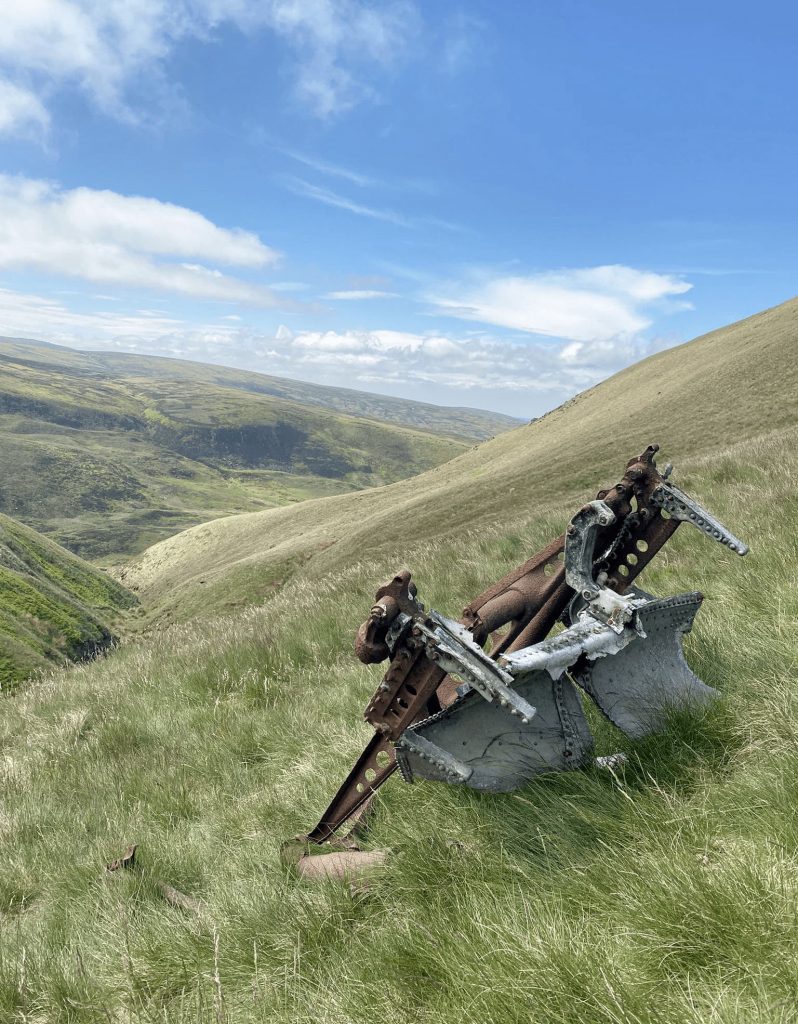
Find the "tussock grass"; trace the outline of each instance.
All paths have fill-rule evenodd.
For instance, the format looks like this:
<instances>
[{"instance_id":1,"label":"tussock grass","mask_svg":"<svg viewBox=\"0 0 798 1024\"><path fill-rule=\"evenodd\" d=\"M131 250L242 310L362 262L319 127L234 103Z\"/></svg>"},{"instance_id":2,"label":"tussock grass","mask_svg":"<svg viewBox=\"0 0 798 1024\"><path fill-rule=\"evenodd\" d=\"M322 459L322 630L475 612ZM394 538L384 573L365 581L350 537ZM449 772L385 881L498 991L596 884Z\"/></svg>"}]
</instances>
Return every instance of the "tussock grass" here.
<instances>
[{"instance_id":1,"label":"tussock grass","mask_svg":"<svg viewBox=\"0 0 798 1024\"><path fill-rule=\"evenodd\" d=\"M684 526L641 581L657 594L702 588L708 597L687 644L693 667L724 696L704 712L675 718L665 733L634 745L594 715L599 754L624 749L630 758L624 771L591 770L548 776L513 794L488 796L428 782L407 787L395 778L384 788L370 842L393 849L389 867L358 893L338 884L304 886L282 872L277 859L280 842L312 825L369 734L359 715L382 670L357 664L350 643L379 580L398 567L394 551L353 560L317 580L298 574L265 604L225 617L172 626L142 642L128 642L105 660L32 685L7 702L0 735L3 800L0 822L0 1019L11 1021L261 1022L523 1024L749 1024L793 1021L798 1000L798 823L797 536L795 532L796 428L737 444L719 458L692 458L677 467L682 482L752 545L743 561ZM425 601L450 613L562 528L574 501L555 492L551 501L498 527L403 549ZM201 916L168 905L158 891L161 880L204 902ZM106 876L102 866L134 841L140 844L136 869Z\"/></svg>"}]
</instances>

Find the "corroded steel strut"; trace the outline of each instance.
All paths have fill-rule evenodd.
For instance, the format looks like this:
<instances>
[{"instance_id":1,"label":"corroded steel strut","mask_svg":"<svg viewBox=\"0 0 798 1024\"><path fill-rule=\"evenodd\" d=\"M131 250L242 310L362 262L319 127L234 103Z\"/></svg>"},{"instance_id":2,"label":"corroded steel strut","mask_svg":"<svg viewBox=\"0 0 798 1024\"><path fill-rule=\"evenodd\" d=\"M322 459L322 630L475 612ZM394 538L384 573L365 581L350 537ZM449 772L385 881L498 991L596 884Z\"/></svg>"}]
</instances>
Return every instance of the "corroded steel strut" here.
<instances>
[{"instance_id":1,"label":"corroded steel strut","mask_svg":"<svg viewBox=\"0 0 798 1024\"><path fill-rule=\"evenodd\" d=\"M345 823L363 814L377 790L397 768L397 747L402 755L402 773L410 782L414 764L416 775L496 789L495 780L480 784L473 768L425 737L459 728L481 711L460 693L475 690L495 708L503 709L525 727L536 713L508 669L524 681L523 667L543 658L553 679L564 669L551 670L555 642L542 643L558 620L574 623L573 677L600 706L608 688L600 673L592 673L585 654L600 633L608 653L624 650L630 643L632 618L639 635L646 637L642 622L672 621L683 633L700 603L702 595L685 595L686 601L659 602L633 588L630 597L618 599L685 520L741 555L748 549L705 510L668 481L670 466L660 475L653 459L659 447L652 444L639 456L630 460L620 481L578 512L566 532L467 605L458 624L422 609L409 572L404 569L378 590L370 615L358 631L354 650L365 664L391 659L389 668L363 715L376 731L315 828L301 840L314 844L328 843ZM559 730L567 732L569 719L558 683ZM627 713L629 732L644 727L632 711ZM689 605L690 617L681 622L679 609ZM626 635L613 648L613 634ZM493 638L489 656L480 651ZM546 651L526 652L537 644ZM451 672L467 684L457 684ZM461 715L448 722L455 709ZM562 756L570 757L568 742ZM682 671L678 658L673 671Z\"/></svg>"}]
</instances>

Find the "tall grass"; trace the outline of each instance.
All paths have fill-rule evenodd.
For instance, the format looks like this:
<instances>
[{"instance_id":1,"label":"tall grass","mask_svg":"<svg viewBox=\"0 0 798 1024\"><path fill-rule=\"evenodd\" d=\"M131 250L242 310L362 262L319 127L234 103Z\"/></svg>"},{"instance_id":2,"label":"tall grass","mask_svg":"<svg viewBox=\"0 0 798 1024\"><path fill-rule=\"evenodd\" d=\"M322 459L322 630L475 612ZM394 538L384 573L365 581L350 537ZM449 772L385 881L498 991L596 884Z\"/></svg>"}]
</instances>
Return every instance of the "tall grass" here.
<instances>
[{"instance_id":1,"label":"tall grass","mask_svg":"<svg viewBox=\"0 0 798 1024\"><path fill-rule=\"evenodd\" d=\"M523 1024L745 1024L795 1021L798 998L798 767L796 431L737 446L724 460L680 466L683 483L752 545L743 561L684 526L642 581L657 594L701 588L708 596L688 645L692 666L724 696L705 712L674 719L666 733L636 744L597 720L598 751L630 754L624 771L589 770L545 777L516 793L492 796L426 782L407 787L395 778L384 788L370 842L393 850L388 867L358 892L336 883L310 886L287 876L277 862L280 842L312 825L369 734L359 715L382 670L358 665L351 652L352 634L393 562L360 561L335 577L291 583L267 604L225 619L173 627L156 638L123 646L104 661L38 682L6 702L2 724L0 844L0 1020L7 1021L257 1022ZM561 529L570 509L561 506L485 534L407 552L424 601L455 615L469 598ZM198 914L172 906L162 898L162 881L203 902ZM103 866L133 842L140 844L135 869L107 874Z\"/></svg>"}]
</instances>

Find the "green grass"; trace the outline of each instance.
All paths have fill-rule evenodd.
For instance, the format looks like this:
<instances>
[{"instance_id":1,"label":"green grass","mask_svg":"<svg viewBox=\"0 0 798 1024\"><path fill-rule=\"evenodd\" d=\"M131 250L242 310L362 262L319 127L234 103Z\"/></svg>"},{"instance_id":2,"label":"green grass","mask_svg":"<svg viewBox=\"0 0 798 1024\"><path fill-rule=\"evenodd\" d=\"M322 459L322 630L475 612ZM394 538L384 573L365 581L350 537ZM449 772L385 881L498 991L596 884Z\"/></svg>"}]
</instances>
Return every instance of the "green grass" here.
<instances>
[{"instance_id":1,"label":"green grass","mask_svg":"<svg viewBox=\"0 0 798 1024\"><path fill-rule=\"evenodd\" d=\"M110 646L116 640L113 630L123 611L135 604L135 597L115 581L27 527L0 514L0 688L8 690L33 674L70 660L78 660Z\"/></svg>"},{"instance_id":2,"label":"green grass","mask_svg":"<svg viewBox=\"0 0 798 1024\"><path fill-rule=\"evenodd\" d=\"M643 582L660 594L701 587L708 597L688 644L692 665L724 697L706 713L673 722L669 732L635 745L599 721L598 752L626 749L631 763L620 776L594 770L544 778L513 795L487 796L428 782L409 787L394 778L384 790L370 843L393 849L390 867L359 894L339 885L306 886L285 875L278 862L279 843L311 825L369 733L358 716L381 671L359 665L351 653L352 632L370 604L375 582L395 568L395 559L364 561L313 583L296 578L267 605L225 619L173 627L145 644L128 643L106 660L36 684L9 702L3 726L4 790L0 1004L7 1020L379 1022L710 1022L789 1021L795 1004L796 883L798 729L795 495L798 467L794 429L728 451L745 482L736 491L709 460L686 461L680 478L750 542L753 553L743 562L684 526ZM425 600L450 613L563 525L564 504L484 536L422 545L407 553ZM162 880L205 902L201 919L166 904L157 889ZM132 842L140 843L136 870L105 878L102 866Z\"/></svg>"},{"instance_id":3,"label":"green grass","mask_svg":"<svg viewBox=\"0 0 798 1024\"><path fill-rule=\"evenodd\" d=\"M465 450L474 440L514 423L509 417L471 410L444 410L429 406L269 378L258 374L165 359L78 352L45 344L0 339L0 455L5 471L0 488L0 510L53 537L83 557L108 562L121 559L191 525L233 513L259 510L399 480L436 465Z\"/></svg>"},{"instance_id":4,"label":"green grass","mask_svg":"<svg viewBox=\"0 0 798 1024\"><path fill-rule=\"evenodd\" d=\"M142 640L129 640L105 659L36 682L7 700L0 733L3 800L0 831L0 1020L81 1021L390 1024L787 1024L796 1018L798 925L798 688L795 683L798 642L798 429L795 404L787 402L793 366L771 379L773 345L787 346L793 321L782 312L748 348L725 335L729 372L694 402L714 350L703 342L648 362L605 385L535 426L489 443L483 460L471 455L439 470L403 505L392 489L297 506L294 544L280 512L204 526L150 552L144 597L158 602L161 625ZM675 478L752 546L744 561L684 525L640 580L656 594L702 589L707 597L687 644L691 665L722 697L703 712L674 719L663 734L634 744L591 713L599 754L626 750L630 762L616 775L594 769L544 777L515 793L491 796L430 782L407 786L395 777L383 790L368 843L393 850L388 867L357 892L341 884L306 885L286 874L277 857L282 841L312 825L370 734L359 716L382 671L356 662L350 644L379 581L404 563L413 569L423 600L449 614L557 533L580 502L611 482L654 427L678 461ZM200 618L163 625L187 606L200 540L217 588L240 577L243 594L262 602L224 614L210 593ZM204 902L200 916L168 905L158 889L162 881ZM107 876L103 866L133 842L140 844L136 868ZM282 586L260 594L257 576L283 566ZM615 429L600 433L602 389ZM261 533L271 527L276 554L264 559ZM183 590L178 603L167 602L168 580ZM222 534L233 568L222 573Z\"/></svg>"}]
</instances>

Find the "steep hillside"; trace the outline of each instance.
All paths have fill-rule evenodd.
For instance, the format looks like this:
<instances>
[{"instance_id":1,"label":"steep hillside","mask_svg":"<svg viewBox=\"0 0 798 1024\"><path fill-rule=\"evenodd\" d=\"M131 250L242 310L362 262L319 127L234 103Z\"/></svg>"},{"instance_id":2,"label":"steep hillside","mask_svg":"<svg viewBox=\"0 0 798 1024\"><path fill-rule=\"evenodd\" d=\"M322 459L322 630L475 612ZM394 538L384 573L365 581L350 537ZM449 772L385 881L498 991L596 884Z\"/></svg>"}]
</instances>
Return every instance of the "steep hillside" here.
<instances>
[{"instance_id":1,"label":"steep hillside","mask_svg":"<svg viewBox=\"0 0 798 1024\"><path fill-rule=\"evenodd\" d=\"M688 456L714 456L731 481L748 471L725 458L724 449L741 440L793 425L798 419L798 362L793 358L798 337L798 299L644 360L567 403L540 420L496 438L409 483L205 524L153 547L125 570L124 578L152 608L185 618L200 610L248 603L297 572L313 575L344 567L363 557L390 556L399 565L419 543L499 523L526 524L540 509L577 494L584 495L615 480L625 461L653 440L664 444L663 455L678 465Z\"/></svg>"},{"instance_id":2,"label":"steep hillside","mask_svg":"<svg viewBox=\"0 0 798 1024\"><path fill-rule=\"evenodd\" d=\"M0 340L0 456L6 469L0 487L0 509L49 534L85 557L108 557L137 551L192 524L234 512L255 510L393 481L442 463L469 446L474 428L479 432L503 418L487 414L444 411L421 405L420 425L445 429L445 434L343 414L324 404L325 388L311 388L311 398L302 403L302 386L288 382L281 396L274 379L191 363L77 352L40 343ZM413 403L370 401L366 394L358 406L375 414L385 407L395 420L414 418Z\"/></svg>"},{"instance_id":3,"label":"steep hillside","mask_svg":"<svg viewBox=\"0 0 798 1024\"><path fill-rule=\"evenodd\" d=\"M82 666L25 689L6 704L0 723L4 801L0 821L0 912L5 926L0 966L0 1016L11 1021L132 1021L327 1024L787 1024L795 1018L798 879L798 688L795 669L798 646L798 409L794 400L796 305L790 304L635 367L530 428L521 429L413 483L416 498L405 500L401 488L307 504L292 529L278 512L210 524L150 553L139 571L146 597L167 604L168 578L183 588L172 610L182 613L191 585L209 601L226 556L239 561L226 579L252 577L237 599L261 598L263 576L294 558L293 576L265 605L161 629L98 664ZM543 777L515 793L488 795L432 783L384 786L368 842L393 851L387 868L364 887L301 884L280 868L279 845L314 822L369 734L360 714L382 671L355 661L351 635L373 600L374 585L402 561L412 565L424 600L450 614L562 528L576 501L617 477L625 459L656 439L677 462L677 478L752 546L743 561L685 526L644 574L643 585L659 595L701 588L707 598L687 643L690 663L723 697L704 712L676 718L662 735L634 744L594 716L598 754L626 751L628 765L612 772L592 769ZM137 842L136 864L108 875L104 866ZM201 550L215 579L199 575Z\"/></svg>"},{"instance_id":4,"label":"steep hillside","mask_svg":"<svg viewBox=\"0 0 798 1024\"><path fill-rule=\"evenodd\" d=\"M135 604L134 596L107 576L34 531L0 514L0 687L6 689L38 671L68 661L90 657L109 646L114 640L113 627L121 612Z\"/></svg>"}]
</instances>

